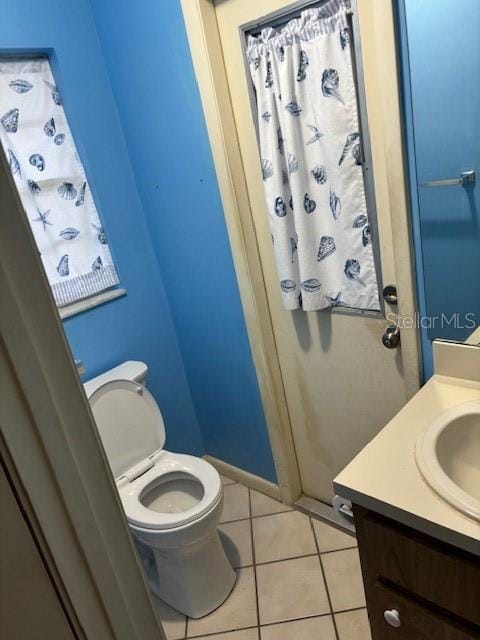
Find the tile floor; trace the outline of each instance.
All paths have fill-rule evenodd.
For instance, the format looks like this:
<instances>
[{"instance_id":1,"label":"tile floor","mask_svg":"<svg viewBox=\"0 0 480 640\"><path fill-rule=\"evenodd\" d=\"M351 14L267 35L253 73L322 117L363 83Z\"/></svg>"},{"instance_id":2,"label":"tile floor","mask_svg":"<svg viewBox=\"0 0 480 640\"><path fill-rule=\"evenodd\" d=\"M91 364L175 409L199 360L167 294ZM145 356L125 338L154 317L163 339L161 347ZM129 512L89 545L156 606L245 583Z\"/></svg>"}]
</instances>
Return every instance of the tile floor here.
<instances>
[{"instance_id":1,"label":"tile floor","mask_svg":"<svg viewBox=\"0 0 480 640\"><path fill-rule=\"evenodd\" d=\"M221 607L202 619L188 619L156 600L157 606L168 640L182 640L186 638L207 638L211 640L371 640L355 538L323 522L313 519L245 486L224 478L224 506L219 529L226 551L238 575L237 582L231 595Z\"/></svg>"}]
</instances>

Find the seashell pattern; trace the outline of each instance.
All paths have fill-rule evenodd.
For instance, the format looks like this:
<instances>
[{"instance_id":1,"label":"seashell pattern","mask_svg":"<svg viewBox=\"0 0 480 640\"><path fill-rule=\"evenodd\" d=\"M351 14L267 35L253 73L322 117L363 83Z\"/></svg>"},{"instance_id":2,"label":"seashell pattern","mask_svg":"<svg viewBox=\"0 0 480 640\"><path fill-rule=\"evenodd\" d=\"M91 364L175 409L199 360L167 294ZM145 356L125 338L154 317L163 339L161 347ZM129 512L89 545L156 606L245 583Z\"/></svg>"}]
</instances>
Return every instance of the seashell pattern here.
<instances>
[{"instance_id":1,"label":"seashell pattern","mask_svg":"<svg viewBox=\"0 0 480 640\"><path fill-rule=\"evenodd\" d=\"M359 132L353 132L348 135L341 155L337 166L343 165L342 164L349 153L352 152L353 156L353 148L354 144L359 138Z\"/></svg>"},{"instance_id":2,"label":"seashell pattern","mask_svg":"<svg viewBox=\"0 0 480 640\"><path fill-rule=\"evenodd\" d=\"M325 166L324 165L320 166L316 165L311 171L311 173L316 182L321 185L325 184L327 181L327 170Z\"/></svg>"},{"instance_id":3,"label":"seashell pattern","mask_svg":"<svg viewBox=\"0 0 480 640\"><path fill-rule=\"evenodd\" d=\"M316 204L315 200L311 199L308 194L309 193L305 193L304 198L304 208L307 214L310 214L314 212L316 208Z\"/></svg>"},{"instance_id":4,"label":"seashell pattern","mask_svg":"<svg viewBox=\"0 0 480 640\"><path fill-rule=\"evenodd\" d=\"M98 256L94 261L92 264L92 271L99 271L103 268L103 264L102 260L100 256Z\"/></svg>"},{"instance_id":5,"label":"seashell pattern","mask_svg":"<svg viewBox=\"0 0 480 640\"><path fill-rule=\"evenodd\" d=\"M51 137L55 136L56 130L55 122L54 118L50 118L44 126L44 132L46 136Z\"/></svg>"},{"instance_id":6,"label":"seashell pattern","mask_svg":"<svg viewBox=\"0 0 480 640\"><path fill-rule=\"evenodd\" d=\"M77 191L73 184L69 182L64 182L58 187L57 191L60 196L61 197L66 200L74 200L77 196Z\"/></svg>"},{"instance_id":7,"label":"seashell pattern","mask_svg":"<svg viewBox=\"0 0 480 640\"><path fill-rule=\"evenodd\" d=\"M368 222L367 217L365 214L361 214L357 216L356 217L353 222L353 228L360 228L364 226Z\"/></svg>"},{"instance_id":8,"label":"seashell pattern","mask_svg":"<svg viewBox=\"0 0 480 640\"><path fill-rule=\"evenodd\" d=\"M68 276L70 272L69 265L69 258L68 254L64 254L66 255L63 255L58 264L56 268L56 269L58 273L61 277L66 277Z\"/></svg>"},{"instance_id":9,"label":"seashell pattern","mask_svg":"<svg viewBox=\"0 0 480 640\"><path fill-rule=\"evenodd\" d=\"M297 253L298 247L298 236L294 237L296 238L290 237L291 261L292 263L294 262L295 254Z\"/></svg>"},{"instance_id":10,"label":"seashell pattern","mask_svg":"<svg viewBox=\"0 0 480 640\"><path fill-rule=\"evenodd\" d=\"M30 191L32 194L36 194L40 193L41 189L37 182L36 182L33 180L29 179L27 182L28 187Z\"/></svg>"},{"instance_id":11,"label":"seashell pattern","mask_svg":"<svg viewBox=\"0 0 480 640\"><path fill-rule=\"evenodd\" d=\"M339 75L337 70L329 68L323 71L321 83L323 97L333 97L343 104L345 104L341 94L339 90Z\"/></svg>"},{"instance_id":12,"label":"seashell pattern","mask_svg":"<svg viewBox=\"0 0 480 640\"><path fill-rule=\"evenodd\" d=\"M7 112L0 118L0 122L6 132L11 133L16 133L18 129L19 117L19 108L13 108Z\"/></svg>"},{"instance_id":13,"label":"seashell pattern","mask_svg":"<svg viewBox=\"0 0 480 640\"><path fill-rule=\"evenodd\" d=\"M53 101L57 106L61 106L62 102L60 94L57 87L53 84L50 82L46 80L44 80L44 82L49 88L51 92L51 96Z\"/></svg>"},{"instance_id":14,"label":"seashell pattern","mask_svg":"<svg viewBox=\"0 0 480 640\"><path fill-rule=\"evenodd\" d=\"M335 192L331 191L330 192L330 208L334 219L337 220L339 217L341 213L341 201L339 197L337 196Z\"/></svg>"},{"instance_id":15,"label":"seashell pattern","mask_svg":"<svg viewBox=\"0 0 480 640\"><path fill-rule=\"evenodd\" d=\"M319 250L317 256L317 261L321 261L335 252L336 248L335 242L333 237L329 236L322 236L320 240Z\"/></svg>"},{"instance_id":16,"label":"seashell pattern","mask_svg":"<svg viewBox=\"0 0 480 640\"><path fill-rule=\"evenodd\" d=\"M340 29L340 42L342 50L344 50L350 45L351 41L351 35L350 28L346 27Z\"/></svg>"},{"instance_id":17,"label":"seashell pattern","mask_svg":"<svg viewBox=\"0 0 480 640\"><path fill-rule=\"evenodd\" d=\"M360 277L360 273L361 269L359 261L355 259L348 259L345 264L344 272L347 278L351 280L356 280Z\"/></svg>"},{"instance_id":18,"label":"seashell pattern","mask_svg":"<svg viewBox=\"0 0 480 640\"><path fill-rule=\"evenodd\" d=\"M284 46L277 44L275 48L277 56L280 62L283 62L285 59L285 50Z\"/></svg>"},{"instance_id":19,"label":"seashell pattern","mask_svg":"<svg viewBox=\"0 0 480 640\"><path fill-rule=\"evenodd\" d=\"M273 87L273 78L272 65L271 60L267 60L266 71L265 88L269 88Z\"/></svg>"},{"instance_id":20,"label":"seashell pattern","mask_svg":"<svg viewBox=\"0 0 480 640\"><path fill-rule=\"evenodd\" d=\"M275 214L279 217L284 217L287 215L287 211L285 203L282 197L277 197L275 201L274 208Z\"/></svg>"},{"instance_id":21,"label":"seashell pattern","mask_svg":"<svg viewBox=\"0 0 480 640\"><path fill-rule=\"evenodd\" d=\"M340 291L335 295L337 296L326 296L327 300L328 300L331 307L339 306L343 306L343 303L341 299L341 291Z\"/></svg>"},{"instance_id":22,"label":"seashell pattern","mask_svg":"<svg viewBox=\"0 0 480 640\"><path fill-rule=\"evenodd\" d=\"M306 141L306 145L309 145L314 143L318 141L323 137L324 137L324 134L320 132L318 128L316 126L307 124L307 127L311 130L312 134Z\"/></svg>"},{"instance_id":23,"label":"seashell pattern","mask_svg":"<svg viewBox=\"0 0 480 640\"><path fill-rule=\"evenodd\" d=\"M307 53L303 50L301 50L299 58L299 66L297 76L297 82L300 82L306 79L307 75L306 76L306 71L309 64Z\"/></svg>"},{"instance_id":24,"label":"seashell pattern","mask_svg":"<svg viewBox=\"0 0 480 640\"><path fill-rule=\"evenodd\" d=\"M283 139L281 127L277 127L277 148L280 154L280 155L284 155L284 139Z\"/></svg>"},{"instance_id":25,"label":"seashell pattern","mask_svg":"<svg viewBox=\"0 0 480 640\"><path fill-rule=\"evenodd\" d=\"M61 133L59 134L57 134L54 138L54 143L58 146L62 145L65 140L65 134Z\"/></svg>"},{"instance_id":26,"label":"seashell pattern","mask_svg":"<svg viewBox=\"0 0 480 640\"><path fill-rule=\"evenodd\" d=\"M76 238L80 233L81 232L77 229L72 227L68 227L59 232L60 237L65 240L72 240Z\"/></svg>"},{"instance_id":27,"label":"seashell pattern","mask_svg":"<svg viewBox=\"0 0 480 640\"><path fill-rule=\"evenodd\" d=\"M368 225L363 228L362 233L362 243L364 247L371 243L371 233L370 226Z\"/></svg>"},{"instance_id":28,"label":"seashell pattern","mask_svg":"<svg viewBox=\"0 0 480 640\"><path fill-rule=\"evenodd\" d=\"M361 166L362 164L362 152L360 143L356 143L352 149L352 155L357 166Z\"/></svg>"},{"instance_id":29,"label":"seashell pattern","mask_svg":"<svg viewBox=\"0 0 480 640\"><path fill-rule=\"evenodd\" d=\"M286 293L290 293L295 290L297 286L295 282L294 281L289 279L285 279L280 282L280 286L283 292Z\"/></svg>"},{"instance_id":30,"label":"seashell pattern","mask_svg":"<svg viewBox=\"0 0 480 640\"><path fill-rule=\"evenodd\" d=\"M103 229L103 227L92 223L92 227L97 231L97 237L98 241L102 244L107 244L107 240L106 235ZM272 238L273 240L273 235Z\"/></svg>"},{"instance_id":31,"label":"seashell pattern","mask_svg":"<svg viewBox=\"0 0 480 640\"><path fill-rule=\"evenodd\" d=\"M75 203L75 206L78 207L83 205L85 201L85 196L87 183L85 181L81 186L78 197Z\"/></svg>"},{"instance_id":32,"label":"seashell pattern","mask_svg":"<svg viewBox=\"0 0 480 640\"><path fill-rule=\"evenodd\" d=\"M21 178L21 170L20 165L15 155L11 149L8 149L8 159L9 165L12 175L17 175Z\"/></svg>"},{"instance_id":33,"label":"seashell pattern","mask_svg":"<svg viewBox=\"0 0 480 640\"><path fill-rule=\"evenodd\" d=\"M287 159L288 171L289 174L292 174L298 171L299 165L296 156L292 154L288 153Z\"/></svg>"},{"instance_id":34,"label":"seashell pattern","mask_svg":"<svg viewBox=\"0 0 480 640\"><path fill-rule=\"evenodd\" d=\"M302 109L297 102L292 100L285 107L285 108L291 115L295 117L299 117L302 111Z\"/></svg>"},{"instance_id":35,"label":"seashell pattern","mask_svg":"<svg viewBox=\"0 0 480 640\"><path fill-rule=\"evenodd\" d=\"M293 195L290 195L289 201L289 205L292 211L294 210L293 199Z\"/></svg>"},{"instance_id":36,"label":"seashell pattern","mask_svg":"<svg viewBox=\"0 0 480 640\"><path fill-rule=\"evenodd\" d=\"M40 171L44 171L45 167L45 161L42 155L38 154L32 154L29 159L29 163Z\"/></svg>"},{"instance_id":37,"label":"seashell pattern","mask_svg":"<svg viewBox=\"0 0 480 640\"><path fill-rule=\"evenodd\" d=\"M17 80L13 80L9 83L9 87L18 94L22 94L26 93L32 89L33 85L29 82L25 80L19 79L15 79Z\"/></svg>"},{"instance_id":38,"label":"seashell pattern","mask_svg":"<svg viewBox=\"0 0 480 640\"><path fill-rule=\"evenodd\" d=\"M269 122L271 118L271 113L269 111L265 111L262 115L262 119L266 122L269 123Z\"/></svg>"},{"instance_id":39,"label":"seashell pattern","mask_svg":"<svg viewBox=\"0 0 480 640\"><path fill-rule=\"evenodd\" d=\"M265 181L273 176L273 167L272 162L266 159L262 159L261 163L262 169L262 177L264 181Z\"/></svg>"},{"instance_id":40,"label":"seashell pattern","mask_svg":"<svg viewBox=\"0 0 480 640\"><path fill-rule=\"evenodd\" d=\"M321 288L321 284L319 280L315 278L311 278L306 280L301 283L301 287L305 292L312 293L317 291Z\"/></svg>"}]
</instances>

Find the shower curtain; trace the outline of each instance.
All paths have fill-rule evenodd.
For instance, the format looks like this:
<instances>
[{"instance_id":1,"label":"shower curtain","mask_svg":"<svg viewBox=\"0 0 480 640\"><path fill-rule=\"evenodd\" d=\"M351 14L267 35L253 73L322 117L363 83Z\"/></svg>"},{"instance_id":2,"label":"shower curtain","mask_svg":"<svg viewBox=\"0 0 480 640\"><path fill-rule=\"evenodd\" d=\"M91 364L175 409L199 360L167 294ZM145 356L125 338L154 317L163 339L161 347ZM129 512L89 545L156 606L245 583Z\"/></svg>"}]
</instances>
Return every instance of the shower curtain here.
<instances>
[{"instance_id":1,"label":"shower curtain","mask_svg":"<svg viewBox=\"0 0 480 640\"><path fill-rule=\"evenodd\" d=\"M256 37L249 37L247 56L256 93L261 162L267 208L283 303L286 309L320 310L329 307L340 306L364 310L379 310L378 290L363 179L361 146L351 52L351 37L347 14L348 4L341 0L331 0L320 7L307 10L278 30L266 28Z\"/></svg>"}]
</instances>

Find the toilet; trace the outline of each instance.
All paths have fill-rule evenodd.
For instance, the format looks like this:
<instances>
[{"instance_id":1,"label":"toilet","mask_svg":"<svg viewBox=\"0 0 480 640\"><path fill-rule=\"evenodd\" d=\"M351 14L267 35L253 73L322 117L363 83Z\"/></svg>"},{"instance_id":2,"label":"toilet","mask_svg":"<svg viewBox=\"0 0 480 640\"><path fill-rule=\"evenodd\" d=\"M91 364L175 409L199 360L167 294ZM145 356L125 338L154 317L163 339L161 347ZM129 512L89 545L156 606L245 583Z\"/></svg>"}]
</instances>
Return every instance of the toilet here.
<instances>
[{"instance_id":1,"label":"toilet","mask_svg":"<svg viewBox=\"0 0 480 640\"><path fill-rule=\"evenodd\" d=\"M161 412L154 398L146 388L147 365L141 362L129 361L87 382L84 386L116 484L127 520L144 566L150 588L155 595L175 609L192 618L202 617L216 608L228 597L235 583L236 575L226 556L217 531L223 500L223 489L221 479L215 468L203 459L194 456L169 452L163 449L166 437L165 428Z\"/></svg>"}]
</instances>

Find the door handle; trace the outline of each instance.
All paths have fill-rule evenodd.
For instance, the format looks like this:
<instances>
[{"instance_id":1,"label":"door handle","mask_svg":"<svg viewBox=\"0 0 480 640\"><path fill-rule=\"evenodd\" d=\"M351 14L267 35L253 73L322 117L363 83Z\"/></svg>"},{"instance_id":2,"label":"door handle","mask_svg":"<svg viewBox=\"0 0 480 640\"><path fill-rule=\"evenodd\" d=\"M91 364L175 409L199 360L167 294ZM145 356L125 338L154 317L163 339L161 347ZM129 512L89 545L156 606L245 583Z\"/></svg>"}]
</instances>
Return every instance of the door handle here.
<instances>
[{"instance_id":1,"label":"door handle","mask_svg":"<svg viewBox=\"0 0 480 640\"><path fill-rule=\"evenodd\" d=\"M458 178L428 181L421 184L421 186L430 187L434 187L453 186L458 185L462 186L475 184L476 180L476 174L475 170L470 170L468 171L461 172Z\"/></svg>"},{"instance_id":2,"label":"door handle","mask_svg":"<svg viewBox=\"0 0 480 640\"><path fill-rule=\"evenodd\" d=\"M385 347L389 349L393 349L397 348L400 344L401 339L400 334L400 329L397 324L394 324L387 326L385 332L382 336L382 342Z\"/></svg>"}]
</instances>

